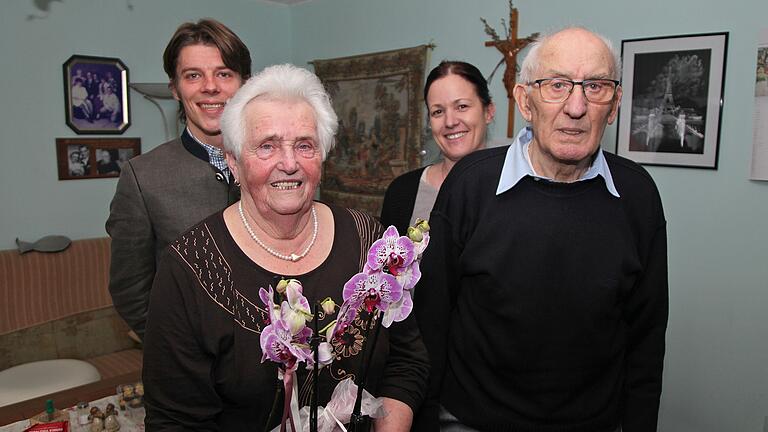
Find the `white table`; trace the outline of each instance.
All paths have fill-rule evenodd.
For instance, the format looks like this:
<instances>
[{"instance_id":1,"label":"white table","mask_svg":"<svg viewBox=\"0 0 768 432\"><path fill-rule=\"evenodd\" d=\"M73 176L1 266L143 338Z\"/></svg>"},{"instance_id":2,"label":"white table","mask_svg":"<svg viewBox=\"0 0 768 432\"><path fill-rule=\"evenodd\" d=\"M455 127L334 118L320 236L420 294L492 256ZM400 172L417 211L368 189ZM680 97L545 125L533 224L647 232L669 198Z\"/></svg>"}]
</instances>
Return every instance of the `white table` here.
<instances>
[{"instance_id":1,"label":"white table","mask_svg":"<svg viewBox=\"0 0 768 432\"><path fill-rule=\"evenodd\" d=\"M121 426L119 432L142 432L145 430L144 425L143 409L128 411L119 411L118 420ZM77 412L75 407L71 407L64 410L69 414L70 422L70 426L69 430L72 432L90 432L90 424L82 426L78 425L77 418ZM30 427L29 420L24 420L4 426L0 426L0 432L21 432ZM89 409L94 406L98 407L104 412L107 404L111 403L118 407L116 394L89 403Z\"/></svg>"}]
</instances>

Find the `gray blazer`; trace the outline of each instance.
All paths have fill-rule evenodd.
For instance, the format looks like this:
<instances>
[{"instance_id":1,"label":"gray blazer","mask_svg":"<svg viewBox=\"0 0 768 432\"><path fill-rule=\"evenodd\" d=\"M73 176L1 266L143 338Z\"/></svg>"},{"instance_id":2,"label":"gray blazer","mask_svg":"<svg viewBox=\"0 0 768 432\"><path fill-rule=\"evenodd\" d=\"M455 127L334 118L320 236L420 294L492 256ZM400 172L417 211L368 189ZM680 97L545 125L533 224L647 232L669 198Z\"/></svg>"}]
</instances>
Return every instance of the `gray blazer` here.
<instances>
[{"instance_id":1,"label":"gray blazer","mask_svg":"<svg viewBox=\"0 0 768 432\"><path fill-rule=\"evenodd\" d=\"M179 138L163 144L149 152L132 159L123 166L114 197L110 205L110 214L105 227L111 239L111 262L109 288L116 310L128 324L141 338L144 334L150 293L156 267L167 245L183 232L212 213L223 209L239 199L239 188L228 184L212 165L191 153Z\"/></svg>"}]
</instances>

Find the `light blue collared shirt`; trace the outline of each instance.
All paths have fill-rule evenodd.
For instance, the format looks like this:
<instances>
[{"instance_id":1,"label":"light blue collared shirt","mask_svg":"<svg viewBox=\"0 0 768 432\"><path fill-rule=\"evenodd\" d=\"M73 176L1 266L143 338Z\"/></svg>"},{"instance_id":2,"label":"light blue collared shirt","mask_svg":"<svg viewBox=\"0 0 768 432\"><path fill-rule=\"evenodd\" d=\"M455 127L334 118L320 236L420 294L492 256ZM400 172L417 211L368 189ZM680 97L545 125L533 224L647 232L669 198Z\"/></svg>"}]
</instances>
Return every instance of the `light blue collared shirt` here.
<instances>
[{"instance_id":1,"label":"light blue collared shirt","mask_svg":"<svg viewBox=\"0 0 768 432\"><path fill-rule=\"evenodd\" d=\"M552 179L536 174L533 169L528 154L528 148L533 137L533 130L529 127L525 127L520 131L508 150L505 159L496 193L498 195L512 188L523 178L528 176L549 181L553 181ZM608 191L614 196L619 198L620 196L614 184L608 165L601 148L592 164L586 172L577 181L591 180L599 175L603 177Z\"/></svg>"}]
</instances>

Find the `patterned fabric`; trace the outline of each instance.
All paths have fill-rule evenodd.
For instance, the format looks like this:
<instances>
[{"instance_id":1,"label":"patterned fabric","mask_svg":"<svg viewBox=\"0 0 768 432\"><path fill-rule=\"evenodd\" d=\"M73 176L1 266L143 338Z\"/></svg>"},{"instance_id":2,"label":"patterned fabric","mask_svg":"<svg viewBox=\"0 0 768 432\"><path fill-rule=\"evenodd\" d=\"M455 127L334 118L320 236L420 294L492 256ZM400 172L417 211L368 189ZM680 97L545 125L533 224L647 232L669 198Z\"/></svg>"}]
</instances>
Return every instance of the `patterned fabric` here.
<instances>
[{"instance_id":1,"label":"patterned fabric","mask_svg":"<svg viewBox=\"0 0 768 432\"><path fill-rule=\"evenodd\" d=\"M235 321L243 328L261 334L262 325L268 317L268 312L262 307L256 305L243 295L235 288L231 277L232 271L215 242L206 224L202 224L195 227L175 242L170 245L194 272L201 286L209 297L220 306L234 316Z\"/></svg>"},{"instance_id":2,"label":"patterned fabric","mask_svg":"<svg viewBox=\"0 0 768 432\"><path fill-rule=\"evenodd\" d=\"M360 251L361 249L359 271L363 271L365 265L367 260L367 252L371 246L382 234L380 224L374 219L367 214L357 210L347 208L355 223L360 240Z\"/></svg>"},{"instance_id":3,"label":"patterned fabric","mask_svg":"<svg viewBox=\"0 0 768 432\"><path fill-rule=\"evenodd\" d=\"M59 253L49 253L31 252L21 255L15 250L0 251L0 331L0 335L62 318L83 312L111 306L112 302L107 288L109 271L110 243L109 237L73 241L69 248Z\"/></svg>"}]
</instances>

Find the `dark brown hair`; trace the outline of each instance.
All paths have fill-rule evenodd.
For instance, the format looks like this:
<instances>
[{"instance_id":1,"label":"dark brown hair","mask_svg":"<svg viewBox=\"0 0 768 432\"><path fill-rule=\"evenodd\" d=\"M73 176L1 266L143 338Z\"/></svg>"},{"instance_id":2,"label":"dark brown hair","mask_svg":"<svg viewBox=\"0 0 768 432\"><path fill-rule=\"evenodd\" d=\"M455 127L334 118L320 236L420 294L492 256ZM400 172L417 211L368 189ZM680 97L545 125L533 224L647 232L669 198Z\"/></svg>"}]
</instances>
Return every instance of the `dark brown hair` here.
<instances>
[{"instance_id":1,"label":"dark brown hair","mask_svg":"<svg viewBox=\"0 0 768 432\"><path fill-rule=\"evenodd\" d=\"M427 94L432 84L437 80L451 74L460 76L473 85L478 96L484 107L488 107L492 103L492 99L490 95L487 82L480 71L474 65L460 61L453 61L443 60L439 65L432 69L427 78L424 89L424 101L427 105Z\"/></svg>"},{"instance_id":2,"label":"dark brown hair","mask_svg":"<svg viewBox=\"0 0 768 432\"><path fill-rule=\"evenodd\" d=\"M186 22L179 26L166 47L163 56L163 63L164 69L172 85L175 83L177 65L180 52L184 47L192 45L209 45L217 48L225 65L230 69L238 73L243 81L251 77L251 59L249 50L238 36L231 30L219 21L210 18L206 18L195 22ZM183 106L180 101L179 117L182 121L186 120Z\"/></svg>"}]
</instances>

